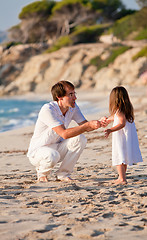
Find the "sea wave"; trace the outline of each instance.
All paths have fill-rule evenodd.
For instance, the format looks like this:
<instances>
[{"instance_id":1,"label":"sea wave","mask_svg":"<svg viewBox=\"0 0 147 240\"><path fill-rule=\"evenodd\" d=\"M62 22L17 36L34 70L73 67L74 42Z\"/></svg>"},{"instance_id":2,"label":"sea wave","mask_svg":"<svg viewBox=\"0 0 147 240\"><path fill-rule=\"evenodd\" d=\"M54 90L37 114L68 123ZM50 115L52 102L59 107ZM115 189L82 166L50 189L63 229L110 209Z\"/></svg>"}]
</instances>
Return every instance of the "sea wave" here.
<instances>
[{"instance_id":1,"label":"sea wave","mask_svg":"<svg viewBox=\"0 0 147 240\"><path fill-rule=\"evenodd\" d=\"M11 108L8 112L10 113L17 112L20 110L18 108L14 108L12 110Z\"/></svg>"},{"instance_id":2,"label":"sea wave","mask_svg":"<svg viewBox=\"0 0 147 240\"><path fill-rule=\"evenodd\" d=\"M27 126L34 125L37 119L38 114L43 104L47 102L46 100L36 101L31 101L20 99L22 100L16 99L0 99L0 132L2 132ZM79 106L81 110L84 115L95 113L95 112L99 112L100 110L97 106L91 105L93 104L87 101L76 101Z\"/></svg>"}]
</instances>

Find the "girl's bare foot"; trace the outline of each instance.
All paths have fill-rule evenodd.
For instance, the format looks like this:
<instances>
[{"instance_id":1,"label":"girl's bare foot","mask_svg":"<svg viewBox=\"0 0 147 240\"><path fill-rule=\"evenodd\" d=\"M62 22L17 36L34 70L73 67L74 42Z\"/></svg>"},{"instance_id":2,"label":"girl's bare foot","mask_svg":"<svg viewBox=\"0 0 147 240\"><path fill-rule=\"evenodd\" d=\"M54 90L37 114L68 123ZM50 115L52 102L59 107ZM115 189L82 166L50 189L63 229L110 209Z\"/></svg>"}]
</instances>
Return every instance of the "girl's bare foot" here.
<instances>
[{"instance_id":1,"label":"girl's bare foot","mask_svg":"<svg viewBox=\"0 0 147 240\"><path fill-rule=\"evenodd\" d=\"M122 180L118 178L117 180L113 180L112 183L112 184L116 185L120 185L118 184L122 185L126 185L127 183L127 181L122 179Z\"/></svg>"},{"instance_id":2,"label":"girl's bare foot","mask_svg":"<svg viewBox=\"0 0 147 240\"><path fill-rule=\"evenodd\" d=\"M48 180L46 176L43 176L39 178L38 181L41 182L48 182Z\"/></svg>"},{"instance_id":3,"label":"girl's bare foot","mask_svg":"<svg viewBox=\"0 0 147 240\"><path fill-rule=\"evenodd\" d=\"M64 178L59 179L61 178L58 179L57 177L56 180L57 181L70 182L74 180L70 177L68 176Z\"/></svg>"}]
</instances>

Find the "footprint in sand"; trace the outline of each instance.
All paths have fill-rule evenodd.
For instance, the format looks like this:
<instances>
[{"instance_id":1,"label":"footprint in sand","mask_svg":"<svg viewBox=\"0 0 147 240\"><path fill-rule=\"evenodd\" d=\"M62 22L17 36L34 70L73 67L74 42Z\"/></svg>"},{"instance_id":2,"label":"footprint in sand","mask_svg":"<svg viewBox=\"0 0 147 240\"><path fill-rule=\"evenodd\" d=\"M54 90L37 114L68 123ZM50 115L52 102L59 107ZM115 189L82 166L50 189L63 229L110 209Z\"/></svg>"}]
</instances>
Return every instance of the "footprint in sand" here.
<instances>
[{"instance_id":1,"label":"footprint in sand","mask_svg":"<svg viewBox=\"0 0 147 240\"><path fill-rule=\"evenodd\" d=\"M115 215L114 214L113 212L108 212L110 213L106 213L101 216L104 218L111 218Z\"/></svg>"},{"instance_id":2,"label":"footprint in sand","mask_svg":"<svg viewBox=\"0 0 147 240\"><path fill-rule=\"evenodd\" d=\"M49 231L53 230L53 229L58 227L59 226L61 225L54 224L52 225L46 225L44 229L39 229L41 230L37 229L39 230L35 230L36 232L41 233L49 232Z\"/></svg>"}]
</instances>

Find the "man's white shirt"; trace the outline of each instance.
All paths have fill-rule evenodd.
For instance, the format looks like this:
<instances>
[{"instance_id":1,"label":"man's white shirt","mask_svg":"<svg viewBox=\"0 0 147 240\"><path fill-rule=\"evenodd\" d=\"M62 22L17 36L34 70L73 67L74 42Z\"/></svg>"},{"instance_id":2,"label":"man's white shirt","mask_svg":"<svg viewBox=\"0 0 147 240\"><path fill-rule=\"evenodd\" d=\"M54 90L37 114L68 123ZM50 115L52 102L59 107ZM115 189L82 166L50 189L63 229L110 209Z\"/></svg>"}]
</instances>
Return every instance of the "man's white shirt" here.
<instances>
[{"instance_id":1,"label":"man's white shirt","mask_svg":"<svg viewBox=\"0 0 147 240\"><path fill-rule=\"evenodd\" d=\"M78 124L85 120L86 120L82 113L81 112L77 104L76 103L74 108L69 107L68 111L66 112L65 117L62 113L57 102L56 101L52 101L52 102L45 104L44 104L39 113L37 121L35 127L34 133L31 139L27 155L29 157L34 157L35 153L37 149L43 146L48 146L52 144L61 142L63 139L52 129L57 126L64 125L66 129L67 128L72 120L73 120Z\"/></svg>"}]
</instances>

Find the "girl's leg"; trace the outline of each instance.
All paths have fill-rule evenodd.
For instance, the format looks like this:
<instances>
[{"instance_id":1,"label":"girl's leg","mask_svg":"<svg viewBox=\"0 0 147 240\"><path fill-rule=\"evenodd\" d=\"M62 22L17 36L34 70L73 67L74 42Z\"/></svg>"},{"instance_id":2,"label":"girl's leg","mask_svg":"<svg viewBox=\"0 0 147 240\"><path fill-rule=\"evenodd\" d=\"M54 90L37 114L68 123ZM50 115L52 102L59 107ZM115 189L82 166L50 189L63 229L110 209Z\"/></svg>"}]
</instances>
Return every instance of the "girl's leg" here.
<instances>
[{"instance_id":1,"label":"girl's leg","mask_svg":"<svg viewBox=\"0 0 147 240\"><path fill-rule=\"evenodd\" d=\"M117 169L118 173L119 176L117 180L114 181L115 184L126 184L127 183L126 178L126 173L127 165L125 164L120 164L122 165L117 165Z\"/></svg>"},{"instance_id":2,"label":"girl's leg","mask_svg":"<svg viewBox=\"0 0 147 240\"><path fill-rule=\"evenodd\" d=\"M126 164L123 164L125 172L126 174L127 166Z\"/></svg>"}]
</instances>

